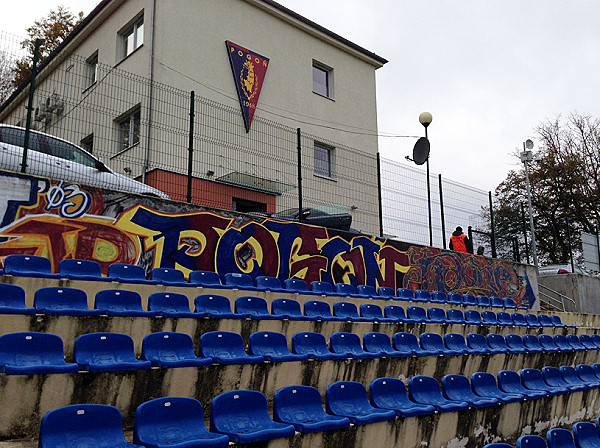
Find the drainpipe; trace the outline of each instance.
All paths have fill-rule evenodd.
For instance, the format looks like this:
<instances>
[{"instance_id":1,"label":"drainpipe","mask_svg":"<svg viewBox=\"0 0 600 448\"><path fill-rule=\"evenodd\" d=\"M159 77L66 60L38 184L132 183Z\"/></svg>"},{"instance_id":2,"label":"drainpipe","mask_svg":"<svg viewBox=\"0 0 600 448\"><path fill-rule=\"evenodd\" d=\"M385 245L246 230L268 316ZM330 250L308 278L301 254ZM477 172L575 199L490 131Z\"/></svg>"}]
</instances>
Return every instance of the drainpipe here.
<instances>
[{"instance_id":1,"label":"drainpipe","mask_svg":"<svg viewBox=\"0 0 600 448\"><path fill-rule=\"evenodd\" d=\"M149 71L148 76L149 80L147 92L147 98L146 119L147 123L146 138L146 145L143 168L142 179L142 183L146 183L146 176L149 166L150 142L150 136L152 121L152 111L153 89L154 43L155 18L156 0L152 0L152 5L150 21L150 37L149 60Z\"/></svg>"}]
</instances>

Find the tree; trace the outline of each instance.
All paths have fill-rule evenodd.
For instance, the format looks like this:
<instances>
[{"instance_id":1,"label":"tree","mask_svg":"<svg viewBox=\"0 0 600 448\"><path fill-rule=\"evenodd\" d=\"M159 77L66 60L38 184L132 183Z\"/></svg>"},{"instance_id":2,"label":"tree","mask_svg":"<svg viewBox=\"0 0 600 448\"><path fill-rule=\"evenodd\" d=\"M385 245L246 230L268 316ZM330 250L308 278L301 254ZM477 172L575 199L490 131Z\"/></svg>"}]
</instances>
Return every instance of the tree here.
<instances>
[{"instance_id":1,"label":"tree","mask_svg":"<svg viewBox=\"0 0 600 448\"><path fill-rule=\"evenodd\" d=\"M529 164L533 214L535 225L538 254L541 262L556 263L567 263L570 257L567 229L568 222L576 255L581 257L581 232L595 233L600 223L600 121L584 115L573 113L565 120L560 117L541 123L536 130L540 159ZM523 236L520 203L527 203L525 176L524 167L509 172L506 179L495 189L496 203L494 208L496 227L496 231L501 248L498 252L506 257L508 251L507 242L516 236Z\"/></svg>"},{"instance_id":2,"label":"tree","mask_svg":"<svg viewBox=\"0 0 600 448\"><path fill-rule=\"evenodd\" d=\"M84 15L82 11L77 14L72 13L69 9L59 5L56 11L52 9L47 16L34 22L34 24L27 29L28 38L21 42L22 48L27 49L28 55L16 61L14 81L14 85L18 86L30 77L32 68L36 39L40 39L39 56L40 61L49 56L54 49L63 42L70 32L80 23Z\"/></svg>"},{"instance_id":3,"label":"tree","mask_svg":"<svg viewBox=\"0 0 600 448\"><path fill-rule=\"evenodd\" d=\"M0 103L1 103L8 98L14 89L14 71L15 69L13 60L8 53L0 50Z\"/></svg>"}]
</instances>

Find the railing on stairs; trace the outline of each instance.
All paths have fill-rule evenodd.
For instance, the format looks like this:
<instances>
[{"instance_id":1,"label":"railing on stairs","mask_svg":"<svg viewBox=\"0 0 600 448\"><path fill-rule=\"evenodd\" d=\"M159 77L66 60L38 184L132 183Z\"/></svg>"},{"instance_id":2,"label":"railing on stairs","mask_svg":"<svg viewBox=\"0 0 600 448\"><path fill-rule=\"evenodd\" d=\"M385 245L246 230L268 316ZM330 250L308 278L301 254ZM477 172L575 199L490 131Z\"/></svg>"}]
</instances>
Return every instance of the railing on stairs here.
<instances>
[{"instance_id":1,"label":"railing on stairs","mask_svg":"<svg viewBox=\"0 0 600 448\"><path fill-rule=\"evenodd\" d=\"M560 311L566 311L565 301L573 303L573 311L577 311L578 309L576 302L571 298L542 284L538 282L540 301L544 304L550 307Z\"/></svg>"}]
</instances>

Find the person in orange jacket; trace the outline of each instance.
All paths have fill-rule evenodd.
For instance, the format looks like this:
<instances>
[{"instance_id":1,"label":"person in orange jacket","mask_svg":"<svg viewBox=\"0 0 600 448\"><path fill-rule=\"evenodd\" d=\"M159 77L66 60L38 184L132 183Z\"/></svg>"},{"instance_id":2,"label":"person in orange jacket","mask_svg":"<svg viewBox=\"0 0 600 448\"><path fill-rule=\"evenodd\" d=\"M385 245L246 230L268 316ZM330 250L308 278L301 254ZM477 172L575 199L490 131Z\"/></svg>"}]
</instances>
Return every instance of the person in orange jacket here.
<instances>
[{"instance_id":1,"label":"person in orange jacket","mask_svg":"<svg viewBox=\"0 0 600 448\"><path fill-rule=\"evenodd\" d=\"M459 225L451 235L449 249L459 252L468 253L473 254L473 247L472 242L463 232L462 228Z\"/></svg>"}]
</instances>

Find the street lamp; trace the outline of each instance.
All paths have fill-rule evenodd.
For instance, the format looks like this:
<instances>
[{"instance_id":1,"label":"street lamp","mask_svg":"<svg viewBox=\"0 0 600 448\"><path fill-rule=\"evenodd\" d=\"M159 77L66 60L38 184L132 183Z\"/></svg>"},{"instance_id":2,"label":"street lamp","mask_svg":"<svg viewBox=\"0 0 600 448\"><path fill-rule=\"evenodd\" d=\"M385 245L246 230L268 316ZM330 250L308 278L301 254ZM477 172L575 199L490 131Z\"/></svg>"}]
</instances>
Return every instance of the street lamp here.
<instances>
[{"instance_id":1,"label":"street lamp","mask_svg":"<svg viewBox=\"0 0 600 448\"><path fill-rule=\"evenodd\" d=\"M432 224L431 201L430 181L429 158L429 152L428 150L426 159L427 185L428 209L429 238L429 245L433 247L432 232ZM432 121L432 114L428 112L424 112L419 115L419 122L424 126L425 130L425 138L428 143L428 135L427 130Z\"/></svg>"},{"instance_id":2,"label":"street lamp","mask_svg":"<svg viewBox=\"0 0 600 448\"><path fill-rule=\"evenodd\" d=\"M523 150L520 154L520 161L524 164L525 168L526 178L526 182L528 201L530 227L532 238L532 251L535 268L538 269L538 262L536 242L532 209L531 194L530 182L529 177L528 162L532 162L535 158L531 150L534 145L532 140L528 139L523 144Z\"/></svg>"}]
</instances>

